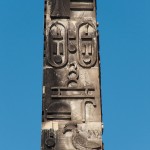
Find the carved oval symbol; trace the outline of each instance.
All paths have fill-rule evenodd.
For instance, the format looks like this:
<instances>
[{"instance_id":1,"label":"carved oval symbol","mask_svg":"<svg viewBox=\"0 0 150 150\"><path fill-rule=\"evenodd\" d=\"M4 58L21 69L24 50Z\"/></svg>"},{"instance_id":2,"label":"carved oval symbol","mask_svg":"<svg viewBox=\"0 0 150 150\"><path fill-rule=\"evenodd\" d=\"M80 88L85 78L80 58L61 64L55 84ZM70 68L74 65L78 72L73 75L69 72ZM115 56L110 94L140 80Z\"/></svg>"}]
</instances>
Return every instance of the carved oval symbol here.
<instances>
[{"instance_id":1,"label":"carved oval symbol","mask_svg":"<svg viewBox=\"0 0 150 150\"><path fill-rule=\"evenodd\" d=\"M70 42L68 46L68 48L71 53L75 53L76 51L77 50L75 45L74 44Z\"/></svg>"},{"instance_id":2,"label":"carved oval symbol","mask_svg":"<svg viewBox=\"0 0 150 150\"><path fill-rule=\"evenodd\" d=\"M91 67L95 64L97 59L97 55L96 51L97 51L96 35L96 31L94 25L88 22L83 22L78 25L78 60L80 65L84 67Z\"/></svg>"},{"instance_id":3,"label":"carved oval symbol","mask_svg":"<svg viewBox=\"0 0 150 150\"><path fill-rule=\"evenodd\" d=\"M53 138L48 138L47 140L46 138L45 144L49 147L54 147L55 146L55 142Z\"/></svg>"},{"instance_id":4,"label":"carved oval symbol","mask_svg":"<svg viewBox=\"0 0 150 150\"><path fill-rule=\"evenodd\" d=\"M57 23L53 23L50 28L48 40L48 44L47 51L48 49L47 56L47 57L49 64L56 68L64 66L67 63L68 59L68 54L66 50L67 35L65 26L60 23L56 22Z\"/></svg>"}]
</instances>

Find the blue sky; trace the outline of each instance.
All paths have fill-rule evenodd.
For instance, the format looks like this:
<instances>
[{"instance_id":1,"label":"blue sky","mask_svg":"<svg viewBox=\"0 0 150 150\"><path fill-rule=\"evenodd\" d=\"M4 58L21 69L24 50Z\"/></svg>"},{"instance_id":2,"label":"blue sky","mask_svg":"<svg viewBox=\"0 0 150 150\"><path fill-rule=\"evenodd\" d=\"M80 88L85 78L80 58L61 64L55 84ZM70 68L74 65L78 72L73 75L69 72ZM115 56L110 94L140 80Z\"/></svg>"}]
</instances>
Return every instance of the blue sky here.
<instances>
[{"instance_id":1,"label":"blue sky","mask_svg":"<svg viewBox=\"0 0 150 150\"><path fill-rule=\"evenodd\" d=\"M150 0L127 0L123 1L117 0L97 0L98 9L97 18L100 24L99 28L101 36L100 39L101 50L102 86L103 108L103 118L105 126L104 135L105 150L150 150L150 144L149 140L150 134L150 107L150 49ZM40 139L41 111L42 73L43 34L43 0L29 0L25 1L15 0L10 0L4 1L0 1L0 35L0 150L40 150Z\"/></svg>"}]
</instances>

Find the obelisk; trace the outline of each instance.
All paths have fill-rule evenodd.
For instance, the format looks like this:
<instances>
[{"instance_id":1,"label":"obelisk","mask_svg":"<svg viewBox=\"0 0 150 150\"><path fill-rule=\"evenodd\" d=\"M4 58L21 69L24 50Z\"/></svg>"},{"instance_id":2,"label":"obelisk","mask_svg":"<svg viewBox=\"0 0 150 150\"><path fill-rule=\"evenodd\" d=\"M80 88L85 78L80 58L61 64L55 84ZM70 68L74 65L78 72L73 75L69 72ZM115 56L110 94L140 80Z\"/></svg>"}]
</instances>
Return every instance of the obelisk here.
<instances>
[{"instance_id":1,"label":"obelisk","mask_svg":"<svg viewBox=\"0 0 150 150\"><path fill-rule=\"evenodd\" d=\"M99 35L97 29L98 24L96 21L96 0L45 0L44 29L44 50L43 81L43 88L42 111L42 125L41 150L103 150L102 133L103 129L102 116L102 109L100 73L99 40L98 42Z\"/></svg>"}]
</instances>

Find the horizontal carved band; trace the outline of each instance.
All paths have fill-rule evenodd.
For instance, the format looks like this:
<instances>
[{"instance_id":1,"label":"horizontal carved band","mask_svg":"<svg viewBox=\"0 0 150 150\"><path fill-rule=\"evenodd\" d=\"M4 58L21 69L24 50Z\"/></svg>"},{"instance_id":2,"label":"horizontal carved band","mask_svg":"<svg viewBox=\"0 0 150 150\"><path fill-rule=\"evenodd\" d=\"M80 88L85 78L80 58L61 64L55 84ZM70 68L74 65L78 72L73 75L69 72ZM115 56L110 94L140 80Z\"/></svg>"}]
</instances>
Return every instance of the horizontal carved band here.
<instances>
[{"instance_id":1,"label":"horizontal carved band","mask_svg":"<svg viewBox=\"0 0 150 150\"><path fill-rule=\"evenodd\" d=\"M81 10L82 11L87 10L91 10L92 11L94 7L92 3L71 3L70 5L70 9L73 10Z\"/></svg>"}]
</instances>

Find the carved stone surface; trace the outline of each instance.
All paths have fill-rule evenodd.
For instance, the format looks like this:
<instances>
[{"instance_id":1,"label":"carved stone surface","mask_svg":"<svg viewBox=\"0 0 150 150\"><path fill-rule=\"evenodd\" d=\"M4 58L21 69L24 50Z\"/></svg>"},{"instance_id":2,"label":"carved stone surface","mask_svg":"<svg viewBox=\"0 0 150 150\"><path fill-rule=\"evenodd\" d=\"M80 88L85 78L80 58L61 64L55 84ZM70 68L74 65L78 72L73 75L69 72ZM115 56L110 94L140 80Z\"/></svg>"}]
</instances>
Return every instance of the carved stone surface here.
<instances>
[{"instance_id":1,"label":"carved stone surface","mask_svg":"<svg viewBox=\"0 0 150 150\"><path fill-rule=\"evenodd\" d=\"M52 5L51 10L52 10L51 13L51 17L54 18L63 18L71 16L70 15L70 0L51 0L51 7Z\"/></svg>"},{"instance_id":2,"label":"carved stone surface","mask_svg":"<svg viewBox=\"0 0 150 150\"><path fill-rule=\"evenodd\" d=\"M96 16L96 0L45 0L45 9L44 48L43 90L42 111L42 131L41 150L103 150L102 135L103 128L102 117L102 110L100 76L100 62L98 50L99 50Z\"/></svg>"}]
</instances>

